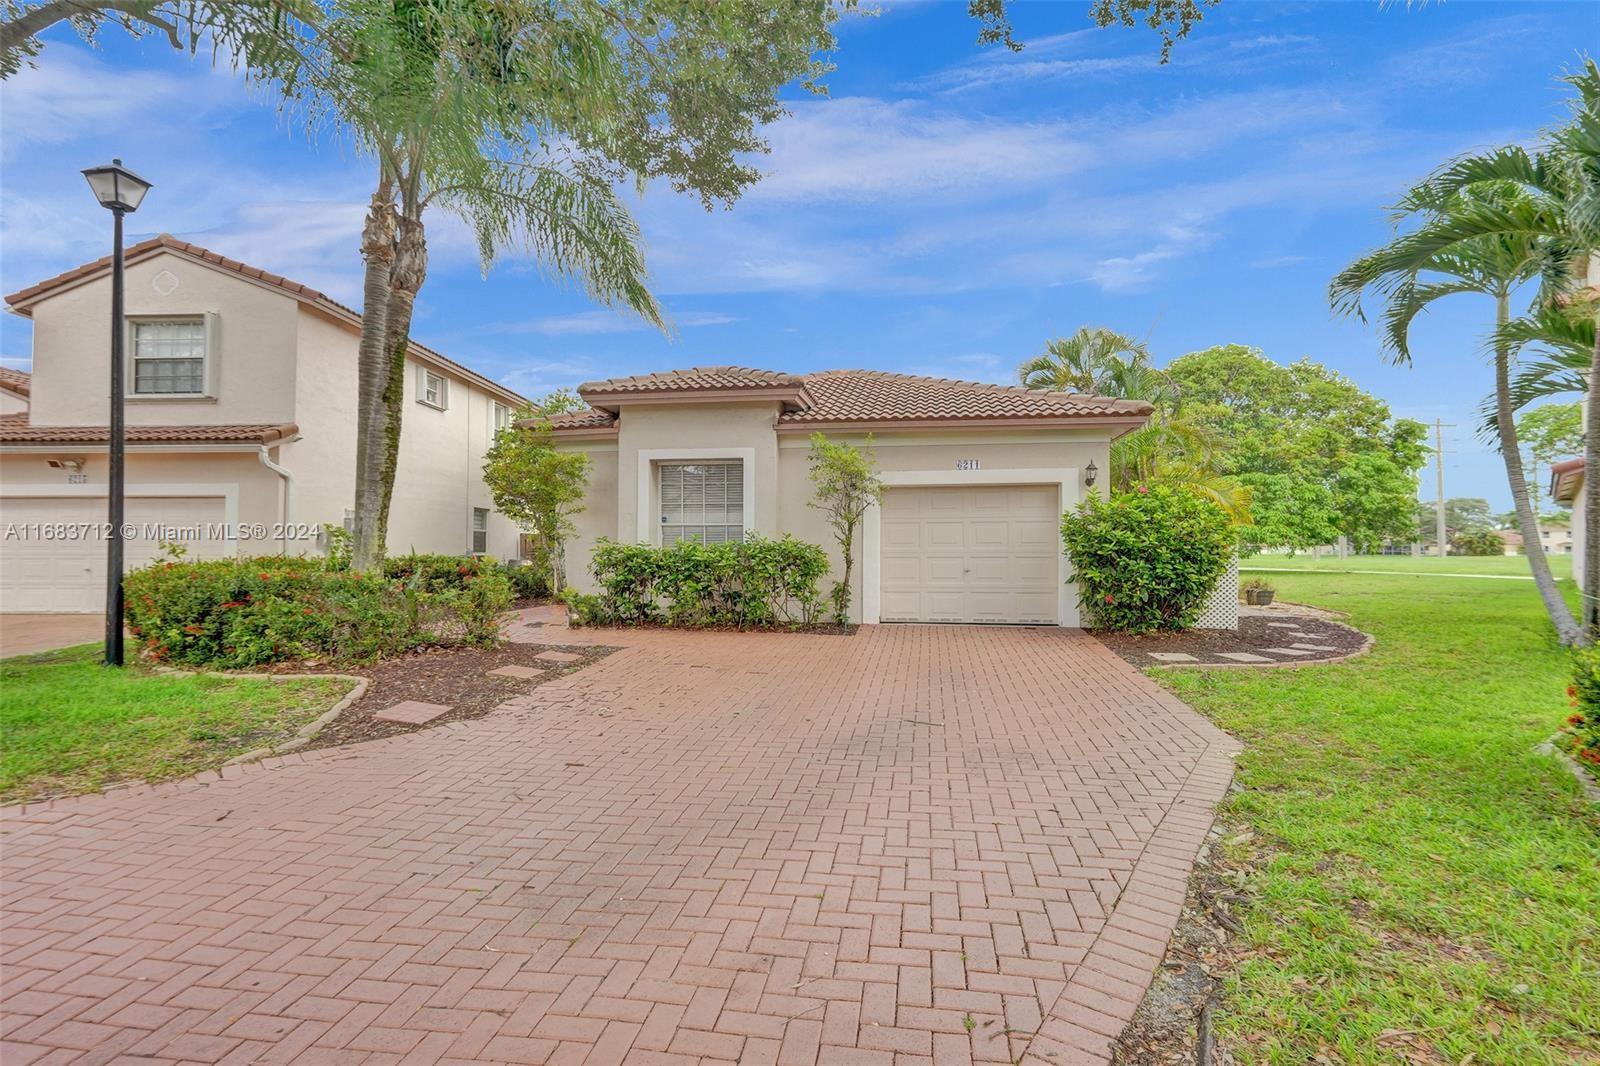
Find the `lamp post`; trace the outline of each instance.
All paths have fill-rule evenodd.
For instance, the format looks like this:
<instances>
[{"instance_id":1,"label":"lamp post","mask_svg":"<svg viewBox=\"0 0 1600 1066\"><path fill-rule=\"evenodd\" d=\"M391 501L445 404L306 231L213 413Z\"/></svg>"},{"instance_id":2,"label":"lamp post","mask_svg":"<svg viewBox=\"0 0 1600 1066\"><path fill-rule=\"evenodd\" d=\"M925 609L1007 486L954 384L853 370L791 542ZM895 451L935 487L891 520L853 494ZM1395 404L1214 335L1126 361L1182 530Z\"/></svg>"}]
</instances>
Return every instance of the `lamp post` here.
<instances>
[{"instance_id":1,"label":"lamp post","mask_svg":"<svg viewBox=\"0 0 1600 1066\"><path fill-rule=\"evenodd\" d=\"M112 266L108 506L107 577L104 660L107 666L123 666L123 594L124 448L124 376L125 356L123 222L125 214L135 211L152 185L123 167L120 159L113 159L111 164L82 171L100 205L111 211L114 219Z\"/></svg>"}]
</instances>

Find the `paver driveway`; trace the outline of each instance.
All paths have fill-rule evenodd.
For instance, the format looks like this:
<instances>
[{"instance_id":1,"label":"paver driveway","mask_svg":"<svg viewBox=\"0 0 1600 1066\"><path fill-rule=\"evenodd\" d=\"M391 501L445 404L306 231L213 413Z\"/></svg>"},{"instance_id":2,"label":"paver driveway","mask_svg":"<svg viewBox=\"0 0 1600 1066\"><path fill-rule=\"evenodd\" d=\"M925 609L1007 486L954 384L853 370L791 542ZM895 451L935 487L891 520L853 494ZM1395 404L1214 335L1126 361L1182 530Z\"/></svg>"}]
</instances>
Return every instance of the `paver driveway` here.
<instances>
[{"instance_id":1,"label":"paver driveway","mask_svg":"<svg viewBox=\"0 0 1600 1066\"><path fill-rule=\"evenodd\" d=\"M4 1063L81 1060L857 1063L1101 1062L1159 960L1192 860L1230 773L1234 742L1080 633L1051 630L885 626L845 637L737 634L604 634L624 649L474 722L230 770L219 778L89 797L4 813ZM554 627L532 632L553 643L584 639Z\"/></svg>"}]
</instances>

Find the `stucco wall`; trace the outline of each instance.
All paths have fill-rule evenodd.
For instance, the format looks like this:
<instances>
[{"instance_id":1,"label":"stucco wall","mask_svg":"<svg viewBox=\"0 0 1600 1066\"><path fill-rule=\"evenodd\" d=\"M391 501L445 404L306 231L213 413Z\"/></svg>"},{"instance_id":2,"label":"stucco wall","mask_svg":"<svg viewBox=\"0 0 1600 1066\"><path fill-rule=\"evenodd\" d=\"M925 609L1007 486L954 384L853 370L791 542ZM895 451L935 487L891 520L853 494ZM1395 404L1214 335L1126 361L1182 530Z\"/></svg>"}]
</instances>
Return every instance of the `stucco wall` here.
<instances>
[{"instance_id":1,"label":"stucco wall","mask_svg":"<svg viewBox=\"0 0 1600 1066\"><path fill-rule=\"evenodd\" d=\"M130 397L125 409L128 424L207 424L288 422L294 419L296 301L279 292L173 254L161 253L127 267L125 305L128 316L217 314L216 351L212 353L212 398L159 400ZM31 420L34 425L106 425L108 418L107 396L110 304L110 282L108 276L55 294L34 306L33 365Z\"/></svg>"},{"instance_id":2,"label":"stucco wall","mask_svg":"<svg viewBox=\"0 0 1600 1066\"><path fill-rule=\"evenodd\" d=\"M633 405L623 410L617 440L573 441L561 447L588 453L593 464L588 504L575 523L579 532L568 548L569 583L583 591L596 591L586 568L595 542L601 535L629 542L638 540L638 475L641 451L653 449L751 448L755 455L754 531L771 536L788 533L826 548L837 576L842 570L841 554L823 512L808 506L813 495L807 459L808 439L804 434L780 434L774 431L776 408L769 404L722 405ZM947 471L950 484L961 484L967 475L955 470L958 459L977 459L981 473L1010 469L1084 469L1092 460L1102 476L1097 489L1080 491L1102 491L1109 471L1109 440L1105 429L1033 431L995 430L888 432L874 437L875 455L881 471ZM852 588L853 613L857 619L862 605L863 547L858 533ZM862 435L842 435L843 439L862 445Z\"/></svg>"},{"instance_id":3,"label":"stucco wall","mask_svg":"<svg viewBox=\"0 0 1600 1066\"><path fill-rule=\"evenodd\" d=\"M134 450L127 454L126 481L130 492L152 485L193 486L197 496L237 488L238 522L271 525L277 523L281 480L261 465L255 452L213 454L189 453L155 454ZM15 495L34 495L30 490L42 487L62 487L63 493L104 496L108 488L108 463L106 453L97 454L64 448L46 453L9 453L0 458L0 509L7 491L18 490ZM48 466L48 459L56 457L81 457L86 484L67 486L68 472ZM263 554L278 551L279 543L256 545Z\"/></svg>"},{"instance_id":4,"label":"stucco wall","mask_svg":"<svg viewBox=\"0 0 1600 1066\"><path fill-rule=\"evenodd\" d=\"M0 415L12 414L28 410L28 401L7 391L0 390Z\"/></svg>"}]
</instances>

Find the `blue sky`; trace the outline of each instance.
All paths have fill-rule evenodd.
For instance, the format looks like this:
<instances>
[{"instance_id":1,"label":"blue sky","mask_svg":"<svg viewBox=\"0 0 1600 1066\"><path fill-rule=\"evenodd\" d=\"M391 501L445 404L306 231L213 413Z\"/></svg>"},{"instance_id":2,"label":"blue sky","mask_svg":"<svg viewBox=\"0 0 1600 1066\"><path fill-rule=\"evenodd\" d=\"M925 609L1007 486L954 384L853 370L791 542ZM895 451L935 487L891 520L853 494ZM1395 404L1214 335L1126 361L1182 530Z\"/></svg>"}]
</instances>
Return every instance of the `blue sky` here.
<instances>
[{"instance_id":1,"label":"blue sky","mask_svg":"<svg viewBox=\"0 0 1600 1066\"><path fill-rule=\"evenodd\" d=\"M732 363L797 371L861 366L1002 382L1049 338L1094 323L1146 337L1161 362L1218 342L1250 343L1281 363L1308 356L1346 373L1408 417L1457 423L1446 435L1448 490L1509 506L1499 459L1472 432L1490 377L1479 350L1488 302L1461 296L1421 324L1413 369L1384 364L1371 329L1331 317L1324 293L1331 273L1386 235L1385 203L1446 157L1481 146L1530 138L1561 115L1566 93L1557 78L1600 33L1594 7L1578 3L1311 4L1222 1L1163 67L1150 31L1092 28L1077 1L1017 5L1021 54L976 46L964 2L880 3L880 14L842 22L828 100L795 94L792 117L771 128L765 179L730 210L711 213L661 187L636 202L656 288L677 324L667 338L548 283L531 262L502 260L484 277L466 232L441 217L430 224L431 273L419 303L414 336L529 395L590 379L691 364ZM58 28L37 66L0 85L0 284L7 293L104 252L109 228L76 171L117 154L157 186L130 223L132 239L166 231L319 287L352 304L359 299L358 232L372 168L335 132L310 138L229 72L108 31L95 50ZM0 361L26 368L31 344L26 320L0 319Z\"/></svg>"}]
</instances>

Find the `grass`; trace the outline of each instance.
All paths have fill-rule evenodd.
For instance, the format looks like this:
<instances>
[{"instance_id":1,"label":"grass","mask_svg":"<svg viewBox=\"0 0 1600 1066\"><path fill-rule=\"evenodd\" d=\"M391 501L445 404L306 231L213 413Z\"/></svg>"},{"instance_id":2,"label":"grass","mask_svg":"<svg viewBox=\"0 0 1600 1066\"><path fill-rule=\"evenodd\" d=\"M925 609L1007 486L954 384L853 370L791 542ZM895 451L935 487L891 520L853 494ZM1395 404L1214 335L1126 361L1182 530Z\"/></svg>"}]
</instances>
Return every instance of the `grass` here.
<instances>
[{"instance_id":1,"label":"grass","mask_svg":"<svg viewBox=\"0 0 1600 1066\"><path fill-rule=\"evenodd\" d=\"M1237 765L1240 790L1221 810L1226 823L1254 834L1226 850L1259 863L1248 881L1243 951L1227 978L1217 1021L1219 1038L1243 1062L1519 1064L1600 1062L1600 811L1586 802L1566 769L1532 749L1554 732L1567 712L1567 655L1555 642L1531 583L1311 573L1274 575L1281 597L1347 611L1353 624L1378 638L1372 654L1343 664L1272 671L1156 671L1160 681L1247 745Z\"/></svg>"},{"instance_id":2,"label":"grass","mask_svg":"<svg viewBox=\"0 0 1600 1066\"><path fill-rule=\"evenodd\" d=\"M267 678L211 677L154 673L137 665L114 671L99 665L100 644L91 644L0 662L0 803L93 791L127 779L162 780L215 768L235 755L291 737L298 728L323 713L348 691L352 683L337 679L272 680Z\"/></svg>"},{"instance_id":3,"label":"grass","mask_svg":"<svg viewBox=\"0 0 1600 1066\"><path fill-rule=\"evenodd\" d=\"M1430 556L1415 557L1403 556L1354 555L1342 560L1329 555L1316 560L1307 555L1255 555L1242 560L1241 569L1289 570L1328 573L1372 571L1430 575L1441 573L1531 577L1526 556L1491 556L1483 557L1449 556L1442 559ZM1550 555L1549 559L1552 572L1557 579L1571 578L1572 557L1568 555Z\"/></svg>"}]
</instances>

